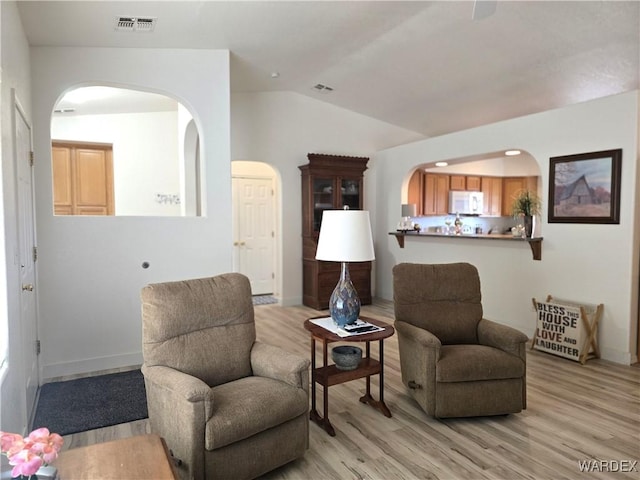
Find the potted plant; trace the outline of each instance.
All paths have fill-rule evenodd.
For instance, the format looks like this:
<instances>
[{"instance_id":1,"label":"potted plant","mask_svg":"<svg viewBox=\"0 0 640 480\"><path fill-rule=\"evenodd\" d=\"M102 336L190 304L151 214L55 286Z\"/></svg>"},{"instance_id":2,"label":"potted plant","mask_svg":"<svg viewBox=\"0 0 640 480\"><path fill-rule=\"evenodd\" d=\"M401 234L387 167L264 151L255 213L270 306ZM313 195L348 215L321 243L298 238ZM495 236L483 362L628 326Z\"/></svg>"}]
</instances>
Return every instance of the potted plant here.
<instances>
[{"instance_id":1,"label":"potted plant","mask_svg":"<svg viewBox=\"0 0 640 480\"><path fill-rule=\"evenodd\" d=\"M525 236L531 239L533 232L533 217L540 215L542 207L542 202L539 196L534 192L527 190L522 190L514 200L512 207L512 214L514 218L523 217L524 219Z\"/></svg>"}]
</instances>

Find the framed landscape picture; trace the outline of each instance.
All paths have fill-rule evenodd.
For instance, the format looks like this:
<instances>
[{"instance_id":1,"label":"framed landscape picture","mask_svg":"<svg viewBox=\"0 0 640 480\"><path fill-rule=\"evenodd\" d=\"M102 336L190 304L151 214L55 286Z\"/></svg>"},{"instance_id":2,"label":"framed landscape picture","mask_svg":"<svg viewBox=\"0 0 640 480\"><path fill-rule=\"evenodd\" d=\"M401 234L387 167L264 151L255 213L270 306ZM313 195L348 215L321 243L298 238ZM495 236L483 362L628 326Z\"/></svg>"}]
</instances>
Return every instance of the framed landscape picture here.
<instances>
[{"instance_id":1,"label":"framed landscape picture","mask_svg":"<svg viewBox=\"0 0 640 480\"><path fill-rule=\"evenodd\" d=\"M619 224L620 189L622 149L611 150L555 157L550 158L548 217L549 223L594 223Z\"/></svg>"}]
</instances>

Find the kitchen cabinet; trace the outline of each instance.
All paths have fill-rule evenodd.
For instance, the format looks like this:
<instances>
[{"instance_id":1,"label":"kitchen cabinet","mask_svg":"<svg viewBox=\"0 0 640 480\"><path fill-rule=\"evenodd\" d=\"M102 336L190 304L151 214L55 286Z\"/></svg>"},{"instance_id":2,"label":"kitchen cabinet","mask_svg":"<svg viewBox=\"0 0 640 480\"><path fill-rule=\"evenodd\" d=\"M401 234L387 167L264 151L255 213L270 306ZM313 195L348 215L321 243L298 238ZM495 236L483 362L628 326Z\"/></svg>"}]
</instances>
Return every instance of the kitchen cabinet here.
<instances>
[{"instance_id":1,"label":"kitchen cabinet","mask_svg":"<svg viewBox=\"0 0 640 480\"><path fill-rule=\"evenodd\" d=\"M461 190L466 191L479 191L483 193L483 216L511 216L513 199L521 191L526 189L537 192L537 176L499 177L472 175L450 175L430 173L416 170L408 182L408 203L415 203L417 207L417 216L426 216L445 215L452 212L448 211L449 192Z\"/></svg>"},{"instance_id":2,"label":"kitchen cabinet","mask_svg":"<svg viewBox=\"0 0 640 480\"><path fill-rule=\"evenodd\" d=\"M408 188L408 203L415 203L417 207L417 216L441 215L448 213L448 195L450 188L450 176L446 175L426 173L420 170L416 170L413 174L409 181Z\"/></svg>"},{"instance_id":3,"label":"kitchen cabinet","mask_svg":"<svg viewBox=\"0 0 640 480\"><path fill-rule=\"evenodd\" d=\"M311 153L307 156L309 163L300 167L302 183L302 231L303 253L303 304L319 310L327 309L330 296L340 277L341 264L337 262L323 262L315 259L323 211L333 209L340 209L344 206L358 210L363 208L363 176L369 159L365 157L354 157ZM371 303L371 262L357 262L348 264L352 282L363 305Z\"/></svg>"},{"instance_id":4,"label":"kitchen cabinet","mask_svg":"<svg viewBox=\"0 0 640 480\"><path fill-rule=\"evenodd\" d=\"M466 177L463 175L450 175L450 190L462 190L462 191L466 190Z\"/></svg>"},{"instance_id":5,"label":"kitchen cabinet","mask_svg":"<svg viewBox=\"0 0 640 480\"><path fill-rule=\"evenodd\" d=\"M527 190L537 192L537 177L526 177L502 177L502 215L507 216L512 215L512 210L513 202L520 192Z\"/></svg>"},{"instance_id":6,"label":"kitchen cabinet","mask_svg":"<svg viewBox=\"0 0 640 480\"><path fill-rule=\"evenodd\" d=\"M490 216L501 216L502 212L502 177L481 177L481 190L483 194L483 215Z\"/></svg>"},{"instance_id":7,"label":"kitchen cabinet","mask_svg":"<svg viewBox=\"0 0 640 480\"><path fill-rule=\"evenodd\" d=\"M446 215L448 212L448 201L450 180L449 175L434 174L426 173L424 177L424 206L423 215Z\"/></svg>"},{"instance_id":8,"label":"kitchen cabinet","mask_svg":"<svg viewBox=\"0 0 640 480\"><path fill-rule=\"evenodd\" d=\"M52 150L53 197L54 215L114 215L114 199L112 146L108 144L66 142L52 141Z\"/></svg>"},{"instance_id":9,"label":"kitchen cabinet","mask_svg":"<svg viewBox=\"0 0 640 480\"><path fill-rule=\"evenodd\" d=\"M481 178L483 177L477 176L466 176L466 190L469 191L481 191Z\"/></svg>"},{"instance_id":10,"label":"kitchen cabinet","mask_svg":"<svg viewBox=\"0 0 640 480\"><path fill-rule=\"evenodd\" d=\"M412 175L409 181L408 188L408 196L407 203L416 205L416 215L422 217L424 209L423 203L424 201L424 172L418 168Z\"/></svg>"},{"instance_id":11,"label":"kitchen cabinet","mask_svg":"<svg viewBox=\"0 0 640 480\"><path fill-rule=\"evenodd\" d=\"M450 175L450 190L459 191L481 191L481 176L459 175Z\"/></svg>"}]
</instances>

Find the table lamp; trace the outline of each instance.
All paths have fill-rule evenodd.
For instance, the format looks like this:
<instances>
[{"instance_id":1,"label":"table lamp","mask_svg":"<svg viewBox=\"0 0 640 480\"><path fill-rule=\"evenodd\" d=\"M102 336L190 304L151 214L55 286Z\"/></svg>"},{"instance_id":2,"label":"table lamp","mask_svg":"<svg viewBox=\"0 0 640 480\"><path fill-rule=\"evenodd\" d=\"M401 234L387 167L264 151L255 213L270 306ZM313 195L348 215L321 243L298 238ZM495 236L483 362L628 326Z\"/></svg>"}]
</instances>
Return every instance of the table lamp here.
<instances>
[{"instance_id":1,"label":"table lamp","mask_svg":"<svg viewBox=\"0 0 640 480\"><path fill-rule=\"evenodd\" d=\"M349 262L362 262L375 260L369 216L369 212L360 210L350 210L346 206L344 210L324 210L322 219L316 255L316 260L341 262L341 273L340 278L330 298L329 307L331 317L336 324L341 327L355 323L358 318L361 304L356 290L351 281L347 264Z\"/></svg>"},{"instance_id":2,"label":"table lamp","mask_svg":"<svg viewBox=\"0 0 640 480\"><path fill-rule=\"evenodd\" d=\"M417 204L402 204L401 209L402 219L398 226L397 230L401 231L405 231L414 230L415 225L413 221L412 222L412 217L415 217L417 213Z\"/></svg>"}]
</instances>

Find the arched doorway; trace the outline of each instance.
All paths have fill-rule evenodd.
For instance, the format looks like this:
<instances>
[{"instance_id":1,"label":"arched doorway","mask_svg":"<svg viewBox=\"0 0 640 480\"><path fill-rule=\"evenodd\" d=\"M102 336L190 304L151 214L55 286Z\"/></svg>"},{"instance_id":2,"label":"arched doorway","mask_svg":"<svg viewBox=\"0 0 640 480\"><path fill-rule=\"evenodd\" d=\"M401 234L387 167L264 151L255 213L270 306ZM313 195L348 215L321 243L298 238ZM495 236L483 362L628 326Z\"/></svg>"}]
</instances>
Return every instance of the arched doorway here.
<instances>
[{"instance_id":1,"label":"arched doorway","mask_svg":"<svg viewBox=\"0 0 640 480\"><path fill-rule=\"evenodd\" d=\"M253 294L279 296L281 280L281 267L279 215L279 178L277 172L269 165L263 162L245 161L232 161L232 192L234 245L233 256L233 270L247 276L250 280Z\"/></svg>"}]
</instances>

